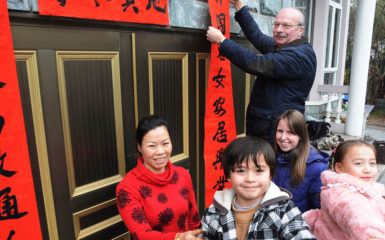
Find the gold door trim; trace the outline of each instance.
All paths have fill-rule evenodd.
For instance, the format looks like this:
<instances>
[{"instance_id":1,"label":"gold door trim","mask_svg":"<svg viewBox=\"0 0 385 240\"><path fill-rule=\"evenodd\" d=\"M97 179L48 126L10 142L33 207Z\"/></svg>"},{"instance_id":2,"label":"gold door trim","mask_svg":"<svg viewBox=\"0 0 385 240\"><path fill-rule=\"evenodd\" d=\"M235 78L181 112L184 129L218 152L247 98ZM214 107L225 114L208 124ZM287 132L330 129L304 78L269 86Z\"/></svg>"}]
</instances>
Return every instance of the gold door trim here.
<instances>
[{"instance_id":1,"label":"gold door trim","mask_svg":"<svg viewBox=\"0 0 385 240\"><path fill-rule=\"evenodd\" d=\"M125 233L120 235L110 240L130 240L130 236L129 232L127 232Z\"/></svg>"},{"instance_id":2,"label":"gold door trim","mask_svg":"<svg viewBox=\"0 0 385 240\"><path fill-rule=\"evenodd\" d=\"M199 71L200 73L199 65L199 61L201 60L205 60L205 90L204 94L206 95L207 85L209 73L210 59L210 54L206 53L197 53L196 56L196 135L197 157L196 163L197 175L197 185L196 198L198 199L197 204L198 209L199 209L200 189L200 158L199 160L200 154L200 150L199 146L200 144L199 132L200 126L199 121L200 123L200 118L199 112L200 114L200 109L199 98L201 93L199 91Z\"/></svg>"},{"instance_id":3,"label":"gold door trim","mask_svg":"<svg viewBox=\"0 0 385 240\"><path fill-rule=\"evenodd\" d=\"M189 127L188 111L189 107L188 102L188 53L184 52L148 52L148 60L149 78L149 82L150 114L154 114L153 86L153 75L152 60L173 60L178 59L182 61L182 95L183 101L182 105L183 111L182 115L183 117L183 152L171 157L170 160L172 163L188 158L189 156L189 136L188 125Z\"/></svg>"},{"instance_id":4,"label":"gold door trim","mask_svg":"<svg viewBox=\"0 0 385 240\"><path fill-rule=\"evenodd\" d=\"M245 104L244 127L244 133L239 135L238 137L241 136L246 136L246 118L247 108L250 100L251 82L251 75L248 73L246 73L246 77L245 92Z\"/></svg>"},{"instance_id":5,"label":"gold door trim","mask_svg":"<svg viewBox=\"0 0 385 240\"><path fill-rule=\"evenodd\" d=\"M136 59L136 37L135 33L132 33L132 48L133 74L133 85L134 97L135 115L135 127L137 126L139 121L138 106L138 102L137 83L137 78Z\"/></svg>"},{"instance_id":6,"label":"gold door trim","mask_svg":"<svg viewBox=\"0 0 385 240\"><path fill-rule=\"evenodd\" d=\"M15 51L15 61L25 61L26 63L30 97L34 130L36 147L39 167L42 188L45 212L49 237L50 239L54 240L59 239L54 202L52 187L50 170L47 147L45 130L42 106L40 88L36 55L36 51Z\"/></svg>"},{"instance_id":7,"label":"gold door trim","mask_svg":"<svg viewBox=\"0 0 385 240\"><path fill-rule=\"evenodd\" d=\"M115 198L113 199L112 199L96 205L80 211L73 214L73 218L75 235L76 239L81 239L91 235L97 232L107 228L122 221L120 215L116 215L91 226L81 229L80 224L80 218L89 215L102 209L116 204L116 198Z\"/></svg>"},{"instance_id":8,"label":"gold door trim","mask_svg":"<svg viewBox=\"0 0 385 240\"><path fill-rule=\"evenodd\" d=\"M237 135L237 138L246 136L246 118L247 108L249 103L250 97L250 93L251 79L251 75L248 73L246 73L245 78L246 83L245 84L245 104L244 121L244 130L242 134Z\"/></svg>"},{"instance_id":9,"label":"gold door trim","mask_svg":"<svg viewBox=\"0 0 385 240\"><path fill-rule=\"evenodd\" d=\"M67 166L68 174L68 179L71 197L75 197L88 192L103 188L103 187L117 183L125 176L125 167L124 144L122 112L120 76L119 63L119 52L111 51L57 51L56 55L58 74L58 78L60 102L62 117L63 132ZM73 60L111 60L111 65L114 102L115 123L116 129L115 128L118 161L118 174L113 176L80 186L76 186L73 160L69 121L65 80L64 65L64 61L70 61Z\"/></svg>"}]
</instances>

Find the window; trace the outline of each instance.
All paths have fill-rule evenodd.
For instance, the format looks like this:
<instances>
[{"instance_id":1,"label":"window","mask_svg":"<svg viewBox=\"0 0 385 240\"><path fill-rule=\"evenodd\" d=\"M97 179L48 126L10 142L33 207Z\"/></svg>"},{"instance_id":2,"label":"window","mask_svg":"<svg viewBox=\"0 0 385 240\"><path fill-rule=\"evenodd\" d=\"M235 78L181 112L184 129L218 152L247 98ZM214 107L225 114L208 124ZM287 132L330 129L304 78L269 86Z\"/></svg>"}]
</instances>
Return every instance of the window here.
<instances>
[{"instance_id":1,"label":"window","mask_svg":"<svg viewBox=\"0 0 385 240\"><path fill-rule=\"evenodd\" d=\"M342 7L341 0L329 0L329 8L328 25L326 49L325 66L324 84L335 85L336 81L336 75L338 68L338 57L340 41L341 22L342 16Z\"/></svg>"},{"instance_id":2,"label":"window","mask_svg":"<svg viewBox=\"0 0 385 240\"><path fill-rule=\"evenodd\" d=\"M305 31L304 35L311 39L311 33L312 21L311 23L312 15L312 8L313 1L311 0L293 0L293 6L298 9L301 10L304 16L305 22L304 21L305 27Z\"/></svg>"}]
</instances>

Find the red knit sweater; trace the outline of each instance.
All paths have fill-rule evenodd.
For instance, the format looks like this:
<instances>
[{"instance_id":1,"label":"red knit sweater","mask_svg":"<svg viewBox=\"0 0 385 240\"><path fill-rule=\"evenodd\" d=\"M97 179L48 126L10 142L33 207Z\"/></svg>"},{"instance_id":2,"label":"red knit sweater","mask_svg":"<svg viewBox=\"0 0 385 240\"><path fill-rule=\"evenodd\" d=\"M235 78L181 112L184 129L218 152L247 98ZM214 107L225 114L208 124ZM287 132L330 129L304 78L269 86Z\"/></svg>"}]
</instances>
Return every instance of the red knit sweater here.
<instances>
[{"instance_id":1,"label":"red knit sweater","mask_svg":"<svg viewBox=\"0 0 385 240\"><path fill-rule=\"evenodd\" d=\"M136 168L132 169L118 185L116 191L118 208L121 216L132 236L134 240L138 239L143 240L156 240L154 239L166 240L175 239L176 233L195 229L200 226L200 218L196 204L194 191L189 173L184 168L175 166L168 162L165 173L157 174L152 172L143 165L143 159L139 158L138 163Z\"/></svg>"}]
</instances>

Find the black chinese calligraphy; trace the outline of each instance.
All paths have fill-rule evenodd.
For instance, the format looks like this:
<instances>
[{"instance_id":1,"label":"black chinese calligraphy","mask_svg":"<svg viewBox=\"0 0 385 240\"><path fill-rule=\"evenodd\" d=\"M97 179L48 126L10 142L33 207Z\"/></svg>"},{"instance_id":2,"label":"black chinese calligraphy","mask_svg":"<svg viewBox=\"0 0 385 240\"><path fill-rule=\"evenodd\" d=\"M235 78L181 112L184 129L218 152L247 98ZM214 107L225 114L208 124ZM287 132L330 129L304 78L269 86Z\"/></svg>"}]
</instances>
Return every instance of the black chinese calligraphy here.
<instances>
[{"instance_id":1,"label":"black chinese calligraphy","mask_svg":"<svg viewBox=\"0 0 385 240\"><path fill-rule=\"evenodd\" d=\"M219 178L216 183L217 184L213 186L213 189L222 190L224 189L225 185L226 181L227 182L224 176L219 176Z\"/></svg>"},{"instance_id":2,"label":"black chinese calligraphy","mask_svg":"<svg viewBox=\"0 0 385 240\"><path fill-rule=\"evenodd\" d=\"M7 238L7 240L11 240L14 235L15 235L15 231L13 230L11 230Z\"/></svg>"},{"instance_id":3,"label":"black chinese calligraphy","mask_svg":"<svg viewBox=\"0 0 385 240\"><path fill-rule=\"evenodd\" d=\"M217 58L219 58L220 61L225 61L226 58L219 52Z\"/></svg>"},{"instance_id":4,"label":"black chinese calligraphy","mask_svg":"<svg viewBox=\"0 0 385 240\"><path fill-rule=\"evenodd\" d=\"M23 212L19 213L16 196L10 196L9 194L11 190L11 188L10 187L6 187L6 188L0 191L0 220L17 219L22 217L24 216L29 212Z\"/></svg>"},{"instance_id":5,"label":"black chinese calligraphy","mask_svg":"<svg viewBox=\"0 0 385 240\"><path fill-rule=\"evenodd\" d=\"M4 117L0 115L0 132L1 134L4 124ZM0 88L2 88L6 85L5 84L4 82L0 82Z\"/></svg>"},{"instance_id":6,"label":"black chinese calligraphy","mask_svg":"<svg viewBox=\"0 0 385 240\"><path fill-rule=\"evenodd\" d=\"M148 10L152 7L150 6L153 6L155 10L159 12L164 13L166 12L166 7L168 6L165 6L162 8L158 6L158 5L160 1L161 0L148 0L148 3L146 7L146 10Z\"/></svg>"},{"instance_id":7,"label":"black chinese calligraphy","mask_svg":"<svg viewBox=\"0 0 385 240\"><path fill-rule=\"evenodd\" d=\"M100 5L98 1L99 0L94 0L95 2L95 6L97 7L101 6ZM108 0L106 1L110 1L112 0Z\"/></svg>"},{"instance_id":8,"label":"black chinese calligraphy","mask_svg":"<svg viewBox=\"0 0 385 240\"><path fill-rule=\"evenodd\" d=\"M222 5L222 0L219 0L221 7ZM218 3L218 0L216 0L216 3Z\"/></svg>"},{"instance_id":9,"label":"black chinese calligraphy","mask_svg":"<svg viewBox=\"0 0 385 240\"><path fill-rule=\"evenodd\" d=\"M58 2L60 6L65 7L66 5L67 0L57 0L57 2ZM99 7L100 5L101 4L97 1L99 0L94 0L95 4L95 7ZM110 0L105 0L108 1L112 1Z\"/></svg>"},{"instance_id":10,"label":"black chinese calligraphy","mask_svg":"<svg viewBox=\"0 0 385 240\"><path fill-rule=\"evenodd\" d=\"M66 3L66 0L57 0L60 4L60 6L65 7Z\"/></svg>"},{"instance_id":11,"label":"black chinese calligraphy","mask_svg":"<svg viewBox=\"0 0 385 240\"><path fill-rule=\"evenodd\" d=\"M218 142L227 142L227 135L226 131L227 132L224 128L226 123L223 121L222 121L218 123L218 128L216 133L215 134L213 138L213 140L216 140Z\"/></svg>"},{"instance_id":12,"label":"black chinese calligraphy","mask_svg":"<svg viewBox=\"0 0 385 240\"><path fill-rule=\"evenodd\" d=\"M127 8L134 4L135 4L135 0L126 0L126 2L121 5L124 9L123 10L125 13L127 9ZM136 14L139 12L138 8L134 6L133 5L133 9Z\"/></svg>"},{"instance_id":13,"label":"black chinese calligraphy","mask_svg":"<svg viewBox=\"0 0 385 240\"><path fill-rule=\"evenodd\" d=\"M0 115L0 134L1 134L3 127L5 123L4 121L4 117Z\"/></svg>"},{"instance_id":14,"label":"black chinese calligraphy","mask_svg":"<svg viewBox=\"0 0 385 240\"><path fill-rule=\"evenodd\" d=\"M212 82L213 81L217 83L219 84L214 87L217 88L221 86L222 88L226 88L225 87L222 83L222 82L226 76L221 74L222 70L222 67L220 67L220 69L218 73L219 74L215 76L212 78Z\"/></svg>"},{"instance_id":15,"label":"black chinese calligraphy","mask_svg":"<svg viewBox=\"0 0 385 240\"><path fill-rule=\"evenodd\" d=\"M218 28L222 33L223 34L225 34L226 30L225 19L226 19L226 15L222 13L218 15L216 15L217 24Z\"/></svg>"},{"instance_id":16,"label":"black chinese calligraphy","mask_svg":"<svg viewBox=\"0 0 385 240\"><path fill-rule=\"evenodd\" d=\"M214 102L213 106L215 107L214 112L214 114L221 116L222 116L227 112L225 111L227 110L223 109L223 105L225 102L225 98L220 97Z\"/></svg>"},{"instance_id":17,"label":"black chinese calligraphy","mask_svg":"<svg viewBox=\"0 0 385 240\"><path fill-rule=\"evenodd\" d=\"M213 165L215 168L215 170L217 170L217 166L218 164L220 165L220 169L223 169L223 164L224 154L224 150L225 149L221 148L217 151L216 155L216 159L213 163Z\"/></svg>"},{"instance_id":18,"label":"black chinese calligraphy","mask_svg":"<svg viewBox=\"0 0 385 240\"><path fill-rule=\"evenodd\" d=\"M0 151L0 175L2 175L6 177L10 177L14 175L17 172L15 171L9 171L4 169L4 165L6 154L5 152L2 156Z\"/></svg>"}]
</instances>

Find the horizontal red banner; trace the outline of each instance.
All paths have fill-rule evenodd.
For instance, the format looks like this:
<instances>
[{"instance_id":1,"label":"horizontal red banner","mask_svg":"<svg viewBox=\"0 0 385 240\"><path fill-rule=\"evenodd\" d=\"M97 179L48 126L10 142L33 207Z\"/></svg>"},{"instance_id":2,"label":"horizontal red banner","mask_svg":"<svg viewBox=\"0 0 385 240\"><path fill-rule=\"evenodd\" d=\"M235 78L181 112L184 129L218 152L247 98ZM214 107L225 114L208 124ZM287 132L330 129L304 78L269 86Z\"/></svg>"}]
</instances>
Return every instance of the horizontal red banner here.
<instances>
[{"instance_id":1,"label":"horizontal red banner","mask_svg":"<svg viewBox=\"0 0 385 240\"><path fill-rule=\"evenodd\" d=\"M169 25L167 0L38 0L39 14L43 15L62 16L80 18L128 22L163 25Z\"/></svg>"}]
</instances>

